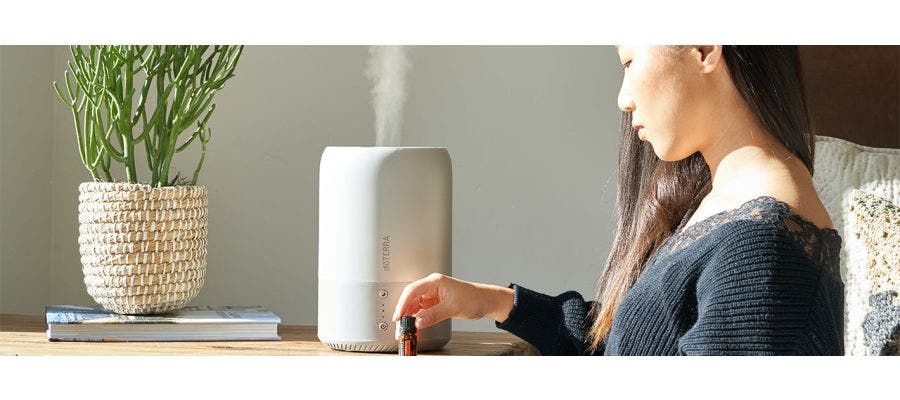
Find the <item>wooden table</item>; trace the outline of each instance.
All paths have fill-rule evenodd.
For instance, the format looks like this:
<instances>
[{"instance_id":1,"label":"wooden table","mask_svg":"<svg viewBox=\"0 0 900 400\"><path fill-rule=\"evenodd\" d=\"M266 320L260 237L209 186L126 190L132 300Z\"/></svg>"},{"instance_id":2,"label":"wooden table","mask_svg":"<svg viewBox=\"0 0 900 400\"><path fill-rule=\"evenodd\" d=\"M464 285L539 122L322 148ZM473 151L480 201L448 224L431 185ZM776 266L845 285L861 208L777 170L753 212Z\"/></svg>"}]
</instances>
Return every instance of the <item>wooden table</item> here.
<instances>
[{"instance_id":1,"label":"wooden table","mask_svg":"<svg viewBox=\"0 0 900 400\"><path fill-rule=\"evenodd\" d=\"M174 342L51 342L47 339L45 316L0 314L0 355L230 355L288 355L369 356L373 355L392 356L392 354L347 352L330 349L317 339L315 326L279 325L278 331L282 341ZM423 355L538 355L537 349L511 334L504 332L469 332L453 331L451 341L440 351L419 353Z\"/></svg>"}]
</instances>

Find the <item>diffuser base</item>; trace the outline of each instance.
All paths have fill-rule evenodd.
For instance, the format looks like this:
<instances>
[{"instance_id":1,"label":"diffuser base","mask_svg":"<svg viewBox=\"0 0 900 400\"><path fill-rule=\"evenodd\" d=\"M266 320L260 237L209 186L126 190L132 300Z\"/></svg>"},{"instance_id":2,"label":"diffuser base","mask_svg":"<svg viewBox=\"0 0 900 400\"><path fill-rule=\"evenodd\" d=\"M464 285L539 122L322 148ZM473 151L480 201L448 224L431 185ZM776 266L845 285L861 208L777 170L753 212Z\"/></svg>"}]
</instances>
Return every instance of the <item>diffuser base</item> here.
<instances>
[{"instance_id":1,"label":"diffuser base","mask_svg":"<svg viewBox=\"0 0 900 400\"><path fill-rule=\"evenodd\" d=\"M329 342L323 341L323 343L330 348L336 350L354 352L392 353L398 351L398 345L395 343L388 345L380 343L351 343ZM444 347L450 340L450 338L440 338L431 340L418 342L418 348L419 352L435 351Z\"/></svg>"}]
</instances>

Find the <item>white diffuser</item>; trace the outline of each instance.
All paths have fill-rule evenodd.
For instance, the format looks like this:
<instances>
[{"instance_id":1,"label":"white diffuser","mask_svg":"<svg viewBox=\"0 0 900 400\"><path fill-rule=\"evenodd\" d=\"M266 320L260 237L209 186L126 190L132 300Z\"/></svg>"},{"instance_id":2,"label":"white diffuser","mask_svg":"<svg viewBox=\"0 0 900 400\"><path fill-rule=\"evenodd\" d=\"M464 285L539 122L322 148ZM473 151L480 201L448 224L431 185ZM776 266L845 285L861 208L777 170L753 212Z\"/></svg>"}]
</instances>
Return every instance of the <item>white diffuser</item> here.
<instances>
[{"instance_id":1,"label":"white diffuser","mask_svg":"<svg viewBox=\"0 0 900 400\"><path fill-rule=\"evenodd\" d=\"M445 148L417 147L328 147L324 150L320 163L319 192L318 314L318 339L329 347L340 350L370 352L392 352L398 349L394 323L391 318L404 285L435 272L451 276L452 170L450 156ZM418 344L420 351L436 350L444 346L451 338L451 323L450 319L419 331Z\"/></svg>"}]
</instances>

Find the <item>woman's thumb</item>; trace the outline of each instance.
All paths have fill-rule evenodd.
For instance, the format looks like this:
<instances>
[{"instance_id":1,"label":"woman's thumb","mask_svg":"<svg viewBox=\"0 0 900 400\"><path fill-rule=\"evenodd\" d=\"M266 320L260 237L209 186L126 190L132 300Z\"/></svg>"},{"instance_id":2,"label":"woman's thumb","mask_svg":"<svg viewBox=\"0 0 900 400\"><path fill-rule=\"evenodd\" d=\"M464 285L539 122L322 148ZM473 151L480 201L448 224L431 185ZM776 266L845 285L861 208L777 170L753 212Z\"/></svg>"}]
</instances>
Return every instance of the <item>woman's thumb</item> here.
<instances>
[{"instance_id":1,"label":"woman's thumb","mask_svg":"<svg viewBox=\"0 0 900 400\"><path fill-rule=\"evenodd\" d=\"M452 316L450 308L444 303L439 303L427 309L422 309L416 316L416 329L423 329L440 322Z\"/></svg>"}]
</instances>

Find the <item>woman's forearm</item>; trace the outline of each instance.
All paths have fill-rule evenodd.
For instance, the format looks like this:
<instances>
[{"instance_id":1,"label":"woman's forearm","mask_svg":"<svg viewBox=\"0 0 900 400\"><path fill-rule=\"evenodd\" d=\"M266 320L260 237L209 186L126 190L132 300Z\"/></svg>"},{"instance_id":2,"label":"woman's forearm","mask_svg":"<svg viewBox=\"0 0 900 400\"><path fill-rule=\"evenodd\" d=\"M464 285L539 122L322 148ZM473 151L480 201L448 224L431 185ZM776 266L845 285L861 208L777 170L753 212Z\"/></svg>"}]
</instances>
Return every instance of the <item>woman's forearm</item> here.
<instances>
[{"instance_id":1,"label":"woman's forearm","mask_svg":"<svg viewBox=\"0 0 900 400\"><path fill-rule=\"evenodd\" d=\"M487 307L484 317L488 317L500 323L505 321L513 307L514 295L514 290L510 288L486 284L477 284L485 296L484 300Z\"/></svg>"}]
</instances>

